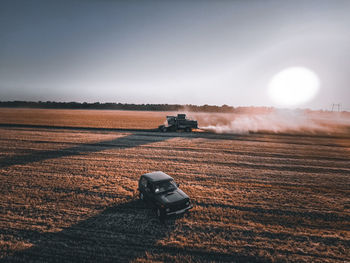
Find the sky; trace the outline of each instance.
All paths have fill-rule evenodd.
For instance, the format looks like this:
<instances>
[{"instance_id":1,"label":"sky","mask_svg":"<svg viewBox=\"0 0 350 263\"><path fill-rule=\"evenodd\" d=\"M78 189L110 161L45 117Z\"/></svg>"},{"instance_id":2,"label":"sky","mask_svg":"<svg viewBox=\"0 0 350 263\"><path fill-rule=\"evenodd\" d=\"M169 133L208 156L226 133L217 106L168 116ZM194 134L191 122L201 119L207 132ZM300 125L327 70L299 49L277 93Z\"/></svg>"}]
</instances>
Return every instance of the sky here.
<instances>
[{"instance_id":1,"label":"sky","mask_svg":"<svg viewBox=\"0 0 350 263\"><path fill-rule=\"evenodd\" d=\"M265 0L219 1L150 1L142 0L118 1L108 0L30 1L2 0L0 7L0 100L60 101L142 103L152 103L247 106L276 106L268 92L269 83L278 72L290 67L303 67L312 71L318 76L320 85L317 94L310 100L298 106L302 108L329 109L333 103L340 103L343 109L350 110L350 1L335 0L271 1Z\"/></svg>"}]
</instances>

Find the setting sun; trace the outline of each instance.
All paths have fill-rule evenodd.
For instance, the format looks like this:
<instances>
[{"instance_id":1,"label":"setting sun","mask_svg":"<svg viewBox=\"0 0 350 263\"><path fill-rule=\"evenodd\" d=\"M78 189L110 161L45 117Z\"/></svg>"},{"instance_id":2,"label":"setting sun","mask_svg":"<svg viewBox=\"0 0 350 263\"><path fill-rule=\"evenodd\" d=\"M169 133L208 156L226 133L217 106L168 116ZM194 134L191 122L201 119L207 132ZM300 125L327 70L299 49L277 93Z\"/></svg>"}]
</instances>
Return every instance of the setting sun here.
<instances>
[{"instance_id":1,"label":"setting sun","mask_svg":"<svg viewBox=\"0 0 350 263\"><path fill-rule=\"evenodd\" d=\"M314 72L306 68L300 67L291 67L281 71L275 75L274 75L269 84L268 90L270 98L277 104L283 106L295 106L309 101L315 96L318 91L320 84L319 78Z\"/></svg>"}]
</instances>

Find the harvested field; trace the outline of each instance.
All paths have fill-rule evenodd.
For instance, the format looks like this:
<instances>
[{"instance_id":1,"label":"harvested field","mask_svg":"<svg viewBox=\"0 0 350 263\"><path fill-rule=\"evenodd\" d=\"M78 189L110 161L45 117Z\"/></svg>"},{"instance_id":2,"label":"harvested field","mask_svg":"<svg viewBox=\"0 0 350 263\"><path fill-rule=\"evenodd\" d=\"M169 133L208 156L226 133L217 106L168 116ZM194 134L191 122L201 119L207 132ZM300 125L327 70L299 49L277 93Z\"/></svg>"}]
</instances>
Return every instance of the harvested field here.
<instances>
[{"instance_id":1,"label":"harvested field","mask_svg":"<svg viewBox=\"0 0 350 263\"><path fill-rule=\"evenodd\" d=\"M0 108L0 124L17 124L36 125L51 126L72 127L95 128L105 128L134 129L152 129L163 123L166 115L174 114L174 112L145 112L106 110L74 110L58 109L60 110L35 109L17 108L19 109L5 108Z\"/></svg>"},{"instance_id":2,"label":"harvested field","mask_svg":"<svg viewBox=\"0 0 350 263\"><path fill-rule=\"evenodd\" d=\"M65 111L62 118L46 118L61 111L35 110L15 114L9 109L1 109L0 126L0 260L25 262L32 261L104 261L125 262L164 261L287 262L347 262L350 257L350 137L345 137L267 134L255 134L239 135L203 133L164 133L141 131L136 129L151 129L162 123L168 113L128 112L109 111L114 124L102 122L109 118L101 111ZM182 217L170 218L161 224L150 209L137 199L137 181L141 174L159 169L174 177L181 187L193 200L194 208ZM135 129L134 131L110 130L104 128ZM32 125L46 125L40 128ZM97 128L90 131L86 127Z\"/></svg>"}]
</instances>

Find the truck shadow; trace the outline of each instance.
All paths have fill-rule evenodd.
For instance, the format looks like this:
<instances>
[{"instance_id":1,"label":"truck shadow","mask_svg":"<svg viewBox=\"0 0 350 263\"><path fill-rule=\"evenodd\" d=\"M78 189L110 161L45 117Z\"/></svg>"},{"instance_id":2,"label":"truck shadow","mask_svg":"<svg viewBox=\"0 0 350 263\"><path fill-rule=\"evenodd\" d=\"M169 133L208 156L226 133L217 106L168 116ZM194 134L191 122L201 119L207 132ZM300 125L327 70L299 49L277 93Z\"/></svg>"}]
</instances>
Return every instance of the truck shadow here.
<instances>
[{"instance_id":1,"label":"truck shadow","mask_svg":"<svg viewBox=\"0 0 350 263\"><path fill-rule=\"evenodd\" d=\"M119 137L111 140L107 140L94 143L85 143L70 147L62 149L46 150L32 150L28 153L23 155L16 155L8 157L0 158L0 168L5 168L14 165L23 165L35 162L43 161L49 159L81 155L102 151L110 149L122 149L131 148L139 146L162 141L167 140L174 137L174 136L155 136L153 132L150 137L150 134L146 133L136 132L129 135L123 137ZM40 141L35 143L41 143Z\"/></svg>"},{"instance_id":2,"label":"truck shadow","mask_svg":"<svg viewBox=\"0 0 350 263\"><path fill-rule=\"evenodd\" d=\"M16 252L4 258L0 261L13 262L46 262L50 261L59 262L128 262L139 257L146 258L154 253L162 252L162 246L156 242L164 238L174 230L176 218L168 219L164 222L160 222L153 213L142 201L136 200L131 200L106 209L102 212L67 228L59 232L51 233L40 233L34 230L18 230L17 235L21 236L24 240L33 244L31 248Z\"/></svg>"}]
</instances>

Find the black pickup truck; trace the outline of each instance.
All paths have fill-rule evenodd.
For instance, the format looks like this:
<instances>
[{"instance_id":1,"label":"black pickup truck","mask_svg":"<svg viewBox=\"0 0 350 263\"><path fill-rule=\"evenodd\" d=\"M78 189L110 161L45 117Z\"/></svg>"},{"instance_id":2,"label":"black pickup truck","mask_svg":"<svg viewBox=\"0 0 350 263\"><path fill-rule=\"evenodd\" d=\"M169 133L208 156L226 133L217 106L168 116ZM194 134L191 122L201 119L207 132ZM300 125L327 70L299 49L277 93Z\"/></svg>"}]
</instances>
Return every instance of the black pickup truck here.
<instances>
[{"instance_id":1,"label":"black pickup truck","mask_svg":"<svg viewBox=\"0 0 350 263\"><path fill-rule=\"evenodd\" d=\"M139 199L146 201L154 207L158 217L163 218L170 215L176 214L180 214L185 212L193 207L190 200L189 196L182 191L174 181L174 179L170 176L160 171L145 174L140 177L138 189L139 191Z\"/></svg>"}]
</instances>

